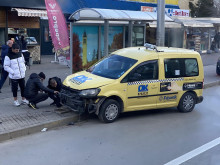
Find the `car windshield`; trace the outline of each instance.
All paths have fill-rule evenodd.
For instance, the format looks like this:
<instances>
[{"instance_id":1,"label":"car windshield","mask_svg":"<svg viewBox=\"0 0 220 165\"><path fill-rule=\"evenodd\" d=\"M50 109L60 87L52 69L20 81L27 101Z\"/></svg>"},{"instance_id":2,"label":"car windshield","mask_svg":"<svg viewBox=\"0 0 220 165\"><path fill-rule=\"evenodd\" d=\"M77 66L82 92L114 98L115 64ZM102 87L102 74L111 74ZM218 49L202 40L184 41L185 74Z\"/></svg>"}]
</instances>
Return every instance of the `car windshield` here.
<instances>
[{"instance_id":1,"label":"car windshield","mask_svg":"<svg viewBox=\"0 0 220 165\"><path fill-rule=\"evenodd\" d=\"M112 79L116 79L120 78L123 74L137 62L137 60L113 54L105 58L95 65L94 65L88 69L87 70L87 71L92 73L93 74L103 77Z\"/></svg>"}]
</instances>

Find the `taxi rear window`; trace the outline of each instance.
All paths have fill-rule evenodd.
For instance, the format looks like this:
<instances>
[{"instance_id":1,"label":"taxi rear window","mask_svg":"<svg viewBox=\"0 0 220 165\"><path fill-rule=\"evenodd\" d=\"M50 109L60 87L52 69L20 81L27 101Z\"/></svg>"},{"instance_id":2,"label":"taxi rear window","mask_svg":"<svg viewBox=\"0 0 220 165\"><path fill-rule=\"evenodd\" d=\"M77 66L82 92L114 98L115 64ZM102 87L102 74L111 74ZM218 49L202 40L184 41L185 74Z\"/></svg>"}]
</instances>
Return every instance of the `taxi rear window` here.
<instances>
[{"instance_id":1,"label":"taxi rear window","mask_svg":"<svg viewBox=\"0 0 220 165\"><path fill-rule=\"evenodd\" d=\"M164 60L165 74L165 78L172 78L185 77L189 77L198 76L199 75L199 71L198 66L197 59L193 58L180 58L176 59L166 59Z\"/></svg>"}]
</instances>

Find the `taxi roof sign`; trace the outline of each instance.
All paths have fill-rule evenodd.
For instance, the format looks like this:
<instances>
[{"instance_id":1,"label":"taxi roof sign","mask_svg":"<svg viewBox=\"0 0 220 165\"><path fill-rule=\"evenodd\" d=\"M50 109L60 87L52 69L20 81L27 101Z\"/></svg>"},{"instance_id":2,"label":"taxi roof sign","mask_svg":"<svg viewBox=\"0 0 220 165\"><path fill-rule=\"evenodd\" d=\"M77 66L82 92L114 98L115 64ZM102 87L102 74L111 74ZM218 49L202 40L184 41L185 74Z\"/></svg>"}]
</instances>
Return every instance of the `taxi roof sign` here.
<instances>
[{"instance_id":1,"label":"taxi roof sign","mask_svg":"<svg viewBox=\"0 0 220 165\"><path fill-rule=\"evenodd\" d=\"M144 47L146 47L146 49L152 49L157 51L158 52L156 45L151 44L147 43L146 44L145 42Z\"/></svg>"}]
</instances>

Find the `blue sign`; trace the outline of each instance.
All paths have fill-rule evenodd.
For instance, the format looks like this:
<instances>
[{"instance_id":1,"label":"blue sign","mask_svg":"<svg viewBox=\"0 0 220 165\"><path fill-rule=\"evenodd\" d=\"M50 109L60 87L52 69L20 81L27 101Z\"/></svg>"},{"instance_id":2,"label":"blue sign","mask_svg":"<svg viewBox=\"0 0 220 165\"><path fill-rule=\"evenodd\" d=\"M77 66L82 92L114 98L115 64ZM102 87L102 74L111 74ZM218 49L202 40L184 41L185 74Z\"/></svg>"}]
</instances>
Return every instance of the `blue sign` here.
<instances>
[{"instance_id":1,"label":"blue sign","mask_svg":"<svg viewBox=\"0 0 220 165\"><path fill-rule=\"evenodd\" d=\"M140 85L138 88L138 92L143 92L148 91L148 85Z\"/></svg>"},{"instance_id":2,"label":"blue sign","mask_svg":"<svg viewBox=\"0 0 220 165\"><path fill-rule=\"evenodd\" d=\"M72 80L82 83L83 83L88 80L92 80L92 78L89 78L83 75L78 76L74 77L73 76Z\"/></svg>"}]
</instances>

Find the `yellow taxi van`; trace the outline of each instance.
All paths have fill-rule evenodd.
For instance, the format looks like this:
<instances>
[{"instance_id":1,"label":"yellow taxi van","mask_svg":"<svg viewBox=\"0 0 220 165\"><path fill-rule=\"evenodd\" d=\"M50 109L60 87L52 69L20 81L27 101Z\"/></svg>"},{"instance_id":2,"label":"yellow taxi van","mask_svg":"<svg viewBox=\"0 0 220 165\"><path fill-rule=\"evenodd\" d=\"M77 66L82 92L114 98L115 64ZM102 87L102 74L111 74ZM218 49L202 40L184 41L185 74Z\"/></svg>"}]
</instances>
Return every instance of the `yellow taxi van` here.
<instances>
[{"instance_id":1,"label":"yellow taxi van","mask_svg":"<svg viewBox=\"0 0 220 165\"><path fill-rule=\"evenodd\" d=\"M196 104L202 102L203 98L203 88L204 76L202 60L199 53L194 51L180 48L157 47L154 45L146 44L142 47L133 47L121 49L100 60L100 61L86 70L70 75L64 80L62 90L60 94L61 102L75 111L82 113L86 111L90 113L95 113L102 122L109 123L114 122L118 117L120 113L134 111L146 110L163 108L176 107L181 112L191 112L194 108Z\"/></svg>"}]
</instances>

